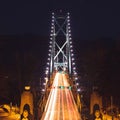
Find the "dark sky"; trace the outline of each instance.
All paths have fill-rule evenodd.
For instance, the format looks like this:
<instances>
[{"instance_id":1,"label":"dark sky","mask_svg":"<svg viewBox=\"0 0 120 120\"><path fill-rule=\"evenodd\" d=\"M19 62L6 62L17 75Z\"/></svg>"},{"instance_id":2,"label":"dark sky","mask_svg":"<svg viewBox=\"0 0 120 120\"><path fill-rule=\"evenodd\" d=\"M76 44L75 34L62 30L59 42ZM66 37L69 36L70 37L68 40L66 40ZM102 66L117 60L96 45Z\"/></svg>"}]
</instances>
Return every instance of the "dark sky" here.
<instances>
[{"instance_id":1,"label":"dark sky","mask_svg":"<svg viewBox=\"0 0 120 120\"><path fill-rule=\"evenodd\" d=\"M47 35L49 34L51 18L51 13L55 11L55 13L61 9L65 12L70 12L71 14L71 20L72 32L73 36L76 36L81 38L84 39L103 37L120 37L120 6L119 8L120 3L119 0L42 0L44 1L38 0L22 0L18 1L14 0L10 1L11 0L4 0L0 2L0 34L19 34L30 33L42 35Z\"/></svg>"}]
</instances>

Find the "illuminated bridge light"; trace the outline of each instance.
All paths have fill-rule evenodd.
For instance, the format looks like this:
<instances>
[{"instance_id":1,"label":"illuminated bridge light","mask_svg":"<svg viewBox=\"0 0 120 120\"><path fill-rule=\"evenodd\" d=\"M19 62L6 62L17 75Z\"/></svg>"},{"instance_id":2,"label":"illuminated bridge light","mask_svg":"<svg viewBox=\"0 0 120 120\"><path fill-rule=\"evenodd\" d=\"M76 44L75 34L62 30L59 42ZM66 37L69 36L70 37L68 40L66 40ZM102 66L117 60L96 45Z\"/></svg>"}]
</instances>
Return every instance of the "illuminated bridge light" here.
<instances>
[{"instance_id":1,"label":"illuminated bridge light","mask_svg":"<svg viewBox=\"0 0 120 120\"><path fill-rule=\"evenodd\" d=\"M69 19L71 17L68 16L67 18Z\"/></svg>"},{"instance_id":2,"label":"illuminated bridge light","mask_svg":"<svg viewBox=\"0 0 120 120\"><path fill-rule=\"evenodd\" d=\"M73 61L76 59L72 58L72 62Z\"/></svg>"},{"instance_id":3,"label":"illuminated bridge light","mask_svg":"<svg viewBox=\"0 0 120 120\"><path fill-rule=\"evenodd\" d=\"M51 52L51 49L49 49L49 52Z\"/></svg>"},{"instance_id":4,"label":"illuminated bridge light","mask_svg":"<svg viewBox=\"0 0 120 120\"><path fill-rule=\"evenodd\" d=\"M51 29L55 28L53 27L52 25Z\"/></svg>"},{"instance_id":5,"label":"illuminated bridge light","mask_svg":"<svg viewBox=\"0 0 120 120\"><path fill-rule=\"evenodd\" d=\"M51 33L53 33L53 30L51 30Z\"/></svg>"},{"instance_id":6,"label":"illuminated bridge light","mask_svg":"<svg viewBox=\"0 0 120 120\"><path fill-rule=\"evenodd\" d=\"M45 74L48 74L49 72L50 71L46 70Z\"/></svg>"},{"instance_id":7,"label":"illuminated bridge light","mask_svg":"<svg viewBox=\"0 0 120 120\"><path fill-rule=\"evenodd\" d=\"M49 67L46 67L46 70L49 70Z\"/></svg>"},{"instance_id":8,"label":"illuminated bridge light","mask_svg":"<svg viewBox=\"0 0 120 120\"><path fill-rule=\"evenodd\" d=\"M51 44L52 44L52 41L48 42Z\"/></svg>"},{"instance_id":9,"label":"illuminated bridge light","mask_svg":"<svg viewBox=\"0 0 120 120\"><path fill-rule=\"evenodd\" d=\"M73 70L76 70L76 67L74 67Z\"/></svg>"},{"instance_id":10,"label":"illuminated bridge light","mask_svg":"<svg viewBox=\"0 0 120 120\"><path fill-rule=\"evenodd\" d=\"M77 76L76 78L75 76L75 80L78 80Z\"/></svg>"},{"instance_id":11,"label":"illuminated bridge light","mask_svg":"<svg viewBox=\"0 0 120 120\"><path fill-rule=\"evenodd\" d=\"M52 48L52 45L49 45L50 48Z\"/></svg>"},{"instance_id":12,"label":"illuminated bridge light","mask_svg":"<svg viewBox=\"0 0 120 120\"><path fill-rule=\"evenodd\" d=\"M51 21L54 22L54 19Z\"/></svg>"},{"instance_id":13,"label":"illuminated bridge light","mask_svg":"<svg viewBox=\"0 0 120 120\"><path fill-rule=\"evenodd\" d=\"M78 88L77 91L80 92L81 90L82 89Z\"/></svg>"},{"instance_id":14,"label":"illuminated bridge light","mask_svg":"<svg viewBox=\"0 0 120 120\"><path fill-rule=\"evenodd\" d=\"M49 63L48 61L47 65L51 64Z\"/></svg>"},{"instance_id":15,"label":"illuminated bridge light","mask_svg":"<svg viewBox=\"0 0 120 120\"><path fill-rule=\"evenodd\" d=\"M75 65L75 63L72 63L72 65Z\"/></svg>"},{"instance_id":16,"label":"illuminated bridge light","mask_svg":"<svg viewBox=\"0 0 120 120\"><path fill-rule=\"evenodd\" d=\"M70 22L69 18L67 21L68 22Z\"/></svg>"},{"instance_id":17,"label":"illuminated bridge light","mask_svg":"<svg viewBox=\"0 0 120 120\"><path fill-rule=\"evenodd\" d=\"M43 85L46 85L46 83L43 83Z\"/></svg>"},{"instance_id":18,"label":"illuminated bridge light","mask_svg":"<svg viewBox=\"0 0 120 120\"><path fill-rule=\"evenodd\" d=\"M43 93L45 90L46 89L42 89Z\"/></svg>"},{"instance_id":19,"label":"illuminated bridge light","mask_svg":"<svg viewBox=\"0 0 120 120\"><path fill-rule=\"evenodd\" d=\"M76 83L77 87L79 84L80 83Z\"/></svg>"},{"instance_id":20,"label":"illuminated bridge light","mask_svg":"<svg viewBox=\"0 0 120 120\"><path fill-rule=\"evenodd\" d=\"M72 56L74 56L73 52L71 55Z\"/></svg>"},{"instance_id":21,"label":"illuminated bridge light","mask_svg":"<svg viewBox=\"0 0 120 120\"><path fill-rule=\"evenodd\" d=\"M67 28L70 29L70 26Z\"/></svg>"},{"instance_id":22,"label":"illuminated bridge light","mask_svg":"<svg viewBox=\"0 0 120 120\"><path fill-rule=\"evenodd\" d=\"M74 75L77 75L77 72L74 71ZM75 79L76 79L76 78L75 77Z\"/></svg>"}]
</instances>

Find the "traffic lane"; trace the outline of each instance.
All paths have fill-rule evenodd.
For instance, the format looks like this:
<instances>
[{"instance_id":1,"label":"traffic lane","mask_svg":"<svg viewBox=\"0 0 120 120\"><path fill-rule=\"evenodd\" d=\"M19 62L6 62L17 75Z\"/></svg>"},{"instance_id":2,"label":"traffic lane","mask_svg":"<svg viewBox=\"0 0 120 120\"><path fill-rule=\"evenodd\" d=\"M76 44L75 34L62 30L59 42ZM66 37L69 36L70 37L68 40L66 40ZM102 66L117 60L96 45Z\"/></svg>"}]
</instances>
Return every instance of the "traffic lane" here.
<instances>
[{"instance_id":1,"label":"traffic lane","mask_svg":"<svg viewBox=\"0 0 120 120\"><path fill-rule=\"evenodd\" d=\"M51 89L51 93L48 104L49 107L47 107L46 112L44 114L43 120L61 120L59 119L66 120L80 120L79 114L77 110L76 105L74 101L74 99L72 95L72 92L68 89L65 88L61 89L55 86L68 86L69 84L65 75L61 74L57 74L56 73L57 77L56 76L53 82L53 86L54 84L55 88Z\"/></svg>"}]
</instances>

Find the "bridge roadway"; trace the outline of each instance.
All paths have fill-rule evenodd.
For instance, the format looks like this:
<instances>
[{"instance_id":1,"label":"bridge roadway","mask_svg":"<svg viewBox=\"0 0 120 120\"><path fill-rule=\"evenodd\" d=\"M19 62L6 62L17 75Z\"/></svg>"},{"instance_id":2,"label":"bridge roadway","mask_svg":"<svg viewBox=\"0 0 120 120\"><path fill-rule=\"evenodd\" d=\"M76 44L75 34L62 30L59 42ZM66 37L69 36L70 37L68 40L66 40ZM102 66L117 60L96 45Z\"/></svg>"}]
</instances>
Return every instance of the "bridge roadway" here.
<instances>
[{"instance_id":1,"label":"bridge roadway","mask_svg":"<svg viewBox=\"0 0 120 120\"><path fill-rule=\"evenodd\" d=\"M57 72L53 81L52 89L51 90L46 104L44 112L42 116L41 120L81 120L81 117L79 112L78 111L77 106L74 100L70 85L67 78L67 74Z\"/></svg>"}]
</instances>

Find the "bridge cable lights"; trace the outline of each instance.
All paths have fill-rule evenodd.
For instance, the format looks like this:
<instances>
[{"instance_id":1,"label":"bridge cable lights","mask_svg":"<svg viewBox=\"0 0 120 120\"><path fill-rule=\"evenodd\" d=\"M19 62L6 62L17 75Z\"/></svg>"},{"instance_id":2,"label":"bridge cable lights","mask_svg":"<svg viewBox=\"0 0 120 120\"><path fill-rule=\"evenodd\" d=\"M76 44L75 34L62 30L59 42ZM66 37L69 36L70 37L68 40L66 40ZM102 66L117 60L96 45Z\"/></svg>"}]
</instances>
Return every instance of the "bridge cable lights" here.
<instances>
[{"instance_id":1,"label":"bridge cable lights","mask_svg":"<svg viewBox=\"0 0 120 120\"><path fill-rule=\"evenodd\" d=\"M75 61L75 59L73 51L73 47L71 33L70 20L70 15L69 12L67 17L68 27L68 35L70 43L69 41L70 45L70 47L71 59L72 65L71 63L73 70L73 74L75 82L76 88L78 92L80 91L78 78L77 75L76 69L75 64L76 66Z\"/></svg>"},{"instance_id":2,"label":"bridge cable lights","mask_svg":"<svg viewBox=\"0 0 120 120\"><path fill-rule=\"evenodd\" d=\"M54 29L55 29L54 26L55 20L54 13L52 13L51 27L50 35L50 39L48 53L48 57L46 67L45 73L45 77L48 77L49 76L50 66L50 62L52 54L52 50L53 38L54 34L55 36Z\"/></svg>"},{"instance_id":3,"label":"bridge cable lights","mask_svg":"<svg viewBox=\"0 0 120 120\"><path fill-rule=\"evenodd\" d=\"M48 57L47 64L46 66L50 69L46 69L46 72L44 73L48 73L45 75L48 76L48 74L52 74L52 73L55 69L58 70L60 68L64 70L68 70L68 72L70 75L77 76L75 60L75 57L73 51L73 47L71 31L70 20L70 13L67 13L67 16L61 17L58 16L53 13L52 14L51 26L50 35L50 39L48 53ZM59 45L59 40L60 42L61 41L61 37L60 40L59 39L59 38L61 35L66 39L61 42L62 44L63 42L62 46L60 43Z\"/></svg>"}]
</instances>

